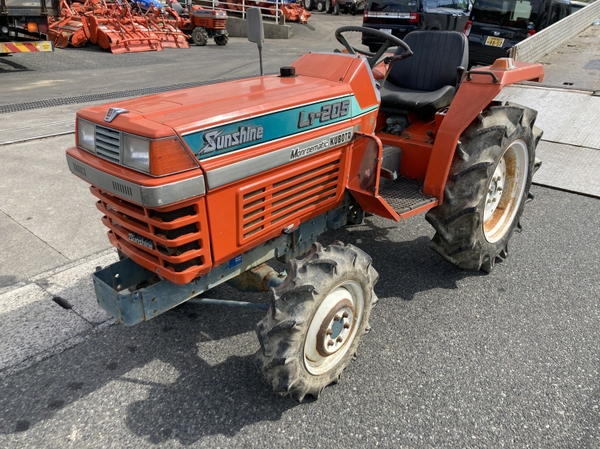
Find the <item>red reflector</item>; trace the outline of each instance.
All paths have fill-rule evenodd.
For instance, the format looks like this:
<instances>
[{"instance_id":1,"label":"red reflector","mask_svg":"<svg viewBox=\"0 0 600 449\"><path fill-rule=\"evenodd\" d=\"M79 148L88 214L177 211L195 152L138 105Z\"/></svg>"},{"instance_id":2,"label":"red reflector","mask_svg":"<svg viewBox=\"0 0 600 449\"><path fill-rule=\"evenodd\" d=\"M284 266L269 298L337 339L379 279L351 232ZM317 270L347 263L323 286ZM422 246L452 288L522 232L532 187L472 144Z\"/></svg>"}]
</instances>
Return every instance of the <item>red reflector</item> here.
<instances>
[{"instance_id":1,"label":"red reflector","mask_svg":"<svg viewBox=\"0 0 600 449\"><path fill-rule=\"evenodd\" d=\"M529 31L528 29L527 35L530 36L534 36L532 35L536 34L536 30L532 29L530 29Z\"/></svg>"},{"instance_id":2,"label":"red reflector","mask_svg":"<svg viewBox=\"0 0 600 449\"><path fill-rule=\"evenodd\" d=\"M470 20L468 20L465 25L465 27L463 31L463 34L468 37L470 34L470 33L472 27L472 23L474 23Z\"/></svg>"},{"instance_id":3,"label":"red reflector","mask_svg":"<svg viewBox=\"0 0 600 449\"><path fill-rule=\"evenodd\" d=\"M415 12L411 13L410 14L409 22L412 23L419 23L420 15L419 13L413 13Z\"/></svg>"}]
</instances>

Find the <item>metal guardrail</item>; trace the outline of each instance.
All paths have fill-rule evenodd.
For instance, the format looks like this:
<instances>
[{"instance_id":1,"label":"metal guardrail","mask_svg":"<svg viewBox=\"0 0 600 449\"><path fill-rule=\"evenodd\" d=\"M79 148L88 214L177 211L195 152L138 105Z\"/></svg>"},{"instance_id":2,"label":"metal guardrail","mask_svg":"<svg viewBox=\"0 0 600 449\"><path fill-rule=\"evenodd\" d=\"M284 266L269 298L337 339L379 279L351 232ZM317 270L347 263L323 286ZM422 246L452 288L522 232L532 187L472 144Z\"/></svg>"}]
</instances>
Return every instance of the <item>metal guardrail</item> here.
<instances>
[{"instance_id":1,"label":"metal guardrail","mask_svg":"<svg viewBox=\"0 0 600 449\"><path fill-rule=\"evenodd\" d=\"M510 49L509 56L518 61L523 61L536 62L562 44L568 40L574 37L587 28L596 20L600 18L600 0L598 0L589 5L544 29L532 36L522 41Z\"/></svg>"},{"instance_id":2,"label":"metal guardrail","mask_svg":"<svg viewBox=\"0 0 600 449\"><path fill-rule=\"evenodd\" d=\"M258 7L261 11L262 18L273 19L278 26L281 21L283 25L285 22L281 6L285 2L281 0L275 0L271 1L267 0L241 0L237 1L231 0L220 0L218 1L212 0L212 9L218 9L226 11L229 15L233 13L234 16L241 16L242 20L246 18L246 10L251 7ZM201 2L202 5L205 2Z\"/></svg>"}]
</instances>

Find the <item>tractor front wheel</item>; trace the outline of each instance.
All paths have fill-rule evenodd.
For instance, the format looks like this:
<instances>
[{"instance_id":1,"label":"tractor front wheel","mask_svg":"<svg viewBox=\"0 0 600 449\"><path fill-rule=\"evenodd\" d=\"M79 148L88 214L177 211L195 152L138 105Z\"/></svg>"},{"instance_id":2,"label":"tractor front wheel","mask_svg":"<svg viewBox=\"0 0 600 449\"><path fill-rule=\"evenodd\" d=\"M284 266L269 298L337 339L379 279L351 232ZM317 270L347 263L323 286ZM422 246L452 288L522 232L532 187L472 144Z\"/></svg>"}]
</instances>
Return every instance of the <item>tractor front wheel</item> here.
<instances>
[{"instance_id":1,"label":"tractor front wheel","mask_svg":"<svg viewBox=\"0 0 600 449\"><path fill-rule=\"evenodd\" d=\"M335 15L339 15L340 13L340 8L339 3L336 2L336 3L333 8L333 14Z\"/></svg>"},{"instance_id":2,"label":"tractor front wheel","mask_svg":"<svg viewBox=\"0 0 600 449\"><path fill-rule=\"evenodd\" d=\"M274 296L267 315L257 324L256 331L261 347L254 359L265 380L279 395L291 397L301 402L307 394L318 398L325 387L339 379L343 370L355 356L360 339L367 329L371 309L377 300L373 288L378 279L378 274L372 266L370 257L360 249L351 245L333 244L325 248L316 242L305 259L290 261L287 278L274 292Z\"/></svg>"},{"instance_id":3,"label":"tractor front wheel","mask_svg":"<svg viewBox=\"0 0 600 449\"><path fill-rule=\"evenodd\" d=\"M535 149L542 135L541 130L534 126L537 111L514 104L506 103L493 105L481 113L460 137L445 188L443 204L428 211L426 218L436 231L431 243L432 248L447 260L461 268L468 270L490 272L498 260L503 260L508 254L508 242L519 223L529 192L533 175L538 166L535 156Z\"/></svg>"},{"instance_id":4,"label":"tractor front wheel","mask_svg":"<svg viewBox=\"0 0 600 449\"><path fill-rule=\"evenodd\" d=\"M218 35L214 37L214 40L217 46L218 45L223 46L227 44L228 42L228 35L226 34L222 34L224 35Z\"/></svg>"},{"instance_id":5,"label":"tractor front wheel","mask_svg":"<svg viewBox=\"0 0 600 449\"><path fill-rule=\"evenodd\" d=\"M331 14L333 11L332 3L331 0L326 0L325 5L325 11L326 13Z\"/></svg>"},{"instance_id":6,"label":"tractor front wheel","mask_svg":"<svg viewBox=\"0 0 600 449\"><path fill-rule=\"evenodd\" d=\"M314 0L303 0L304 7L306 11L312 11L314 7Z\"/></svg>"},{"instance_id":7,"label":"tractor front wheel","mask_svg":"<svg viewBox=\"0 0 600 449\"><path fill-rule=\"evenodd\" d=\"M317 1L316 8L318 12L324 12L325 10L325 3L322 1Z\"/></svg>"},{"instance_id":8,"label":"tractor front wheel","mask_svg":"<svg viewBox=\"0 0 600 449\"><path fill-rule=\"evenodd\" d=\"M192 41L195 45L199 46L203 46L207 45L208 39L208 34L204 27L197 27L193 30L192 35Z\"/></svg>"}]
</instances>

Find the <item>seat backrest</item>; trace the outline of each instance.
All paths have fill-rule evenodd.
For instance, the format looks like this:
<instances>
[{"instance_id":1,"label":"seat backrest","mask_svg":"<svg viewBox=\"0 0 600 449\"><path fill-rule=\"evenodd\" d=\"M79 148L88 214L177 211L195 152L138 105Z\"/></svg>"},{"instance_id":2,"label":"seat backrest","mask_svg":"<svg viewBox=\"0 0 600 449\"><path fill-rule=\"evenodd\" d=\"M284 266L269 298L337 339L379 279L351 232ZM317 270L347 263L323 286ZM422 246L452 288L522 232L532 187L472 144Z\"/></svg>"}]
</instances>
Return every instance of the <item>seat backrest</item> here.
<instances>
[{"instance_id":1,"label":"seat backrest","mask_svg":"<svg viewBox=\"0 0 600 449\"><path fill-rule=\"evenodd\" d=\"M422 91L435 91L447 85L455 86L457 82L457 67L461 66L467 68L469 55L468 48L468 40L464 34L454 31L436 31L415 31L407 34L404 40L414 53L411 57L393 63L387 80L398 87ZM401 54L404 50L399 48L395 54Z\"/></svg>"}]
</instances>

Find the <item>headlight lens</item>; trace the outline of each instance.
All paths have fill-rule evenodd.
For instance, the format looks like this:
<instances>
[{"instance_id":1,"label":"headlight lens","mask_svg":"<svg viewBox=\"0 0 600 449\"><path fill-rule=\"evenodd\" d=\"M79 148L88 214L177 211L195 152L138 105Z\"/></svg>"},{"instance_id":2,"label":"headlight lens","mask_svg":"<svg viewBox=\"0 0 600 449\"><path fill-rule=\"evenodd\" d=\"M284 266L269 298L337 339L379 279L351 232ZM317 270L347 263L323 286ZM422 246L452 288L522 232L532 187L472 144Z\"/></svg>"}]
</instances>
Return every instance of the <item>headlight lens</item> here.
<instances>
[{"instance_id":1,"label":"headlight lens","mask_svg":"<svg viewBox=\"0 0 600 449\"><path fill-rule=\"evenodd\" d=\"M123 165L148 173L150 172L150 141L151 140L132 135L123 133Z\"/></svg>"},{"instance_id":2,"label":"headlight lens","mask_svg":"<svg viewBox=\"0 0 600 449\"><path fill-rule=\"evenodd\" d=\"M82 148L92 153L96 154L95 147L95 124L82 119L78 119L77 130L78 128L78 135L77 144Z\"/></svg>"}]
</instances>

